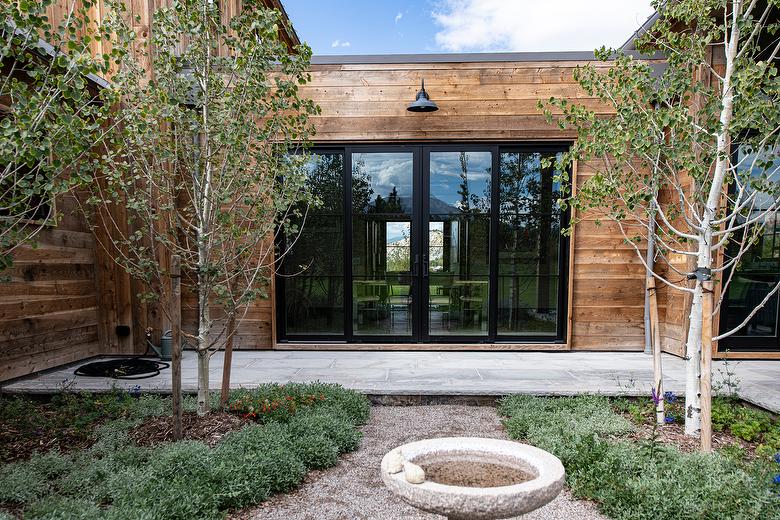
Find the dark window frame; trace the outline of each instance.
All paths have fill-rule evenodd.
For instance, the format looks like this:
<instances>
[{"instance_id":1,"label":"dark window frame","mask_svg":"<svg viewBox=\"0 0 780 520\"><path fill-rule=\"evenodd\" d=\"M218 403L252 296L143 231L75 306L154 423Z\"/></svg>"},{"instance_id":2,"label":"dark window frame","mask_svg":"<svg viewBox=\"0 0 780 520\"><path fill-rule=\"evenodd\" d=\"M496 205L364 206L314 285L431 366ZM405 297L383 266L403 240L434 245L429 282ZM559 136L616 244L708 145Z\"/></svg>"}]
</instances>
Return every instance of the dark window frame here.
<instances>
[{"instance_id":1,"label":"dark window frame","mask_svg":"<svg viewBox=\"0 0 780 520\"><path fill-rule=\"evenodd\" d=\"M410 142L396 145L388 143L366 144L325 144L312 146L307 152L314 154L339 153L343 155L344 179L343 201L344 235L342 256L344 262L343 283L344 293L343 302L344 328L341 334L286 334L285 278L277 276L275 282L276 304L276 342L281 343L352 343L381 344L390 343L414 345L420 343L461 344L566 344L568 332L568 310L570 237L559 234L558 272L552 275L558 278L556 335L524 335L497 334L498 288L498 248L500 180L500 153L559 153L567 150L571 143L567 141L539 143L485 142L445 143ZM411 336L405 337L378 335L357 335L352 332L352 225L352 153L413 152L413 183L412 236L420 237L412 254L427 251L429 235L421 230L429 217L430 151L490 151L492 155L491 199L489 251L489 272L488 333L484 335L430 335L428 324L428 283L415 283L413 290L413 326ZM560 230L567 228L570 221L570 210L560 212Z\"/></svg>"}]
</instances>

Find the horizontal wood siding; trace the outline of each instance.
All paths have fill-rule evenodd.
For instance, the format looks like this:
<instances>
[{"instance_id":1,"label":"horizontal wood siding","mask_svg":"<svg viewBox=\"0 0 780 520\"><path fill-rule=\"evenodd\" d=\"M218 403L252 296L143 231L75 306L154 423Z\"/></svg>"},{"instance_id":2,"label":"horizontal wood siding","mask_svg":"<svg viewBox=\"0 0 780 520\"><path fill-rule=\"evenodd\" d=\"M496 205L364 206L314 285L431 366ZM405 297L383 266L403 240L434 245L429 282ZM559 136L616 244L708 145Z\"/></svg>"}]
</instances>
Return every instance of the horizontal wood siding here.
<instances>
[{"instance_id":1,"label":"horizontal wood siding","mask_svg":"<svg viewBox=\"0 0 780 520\"><path fill-rule=\"evenodd\" d=\"M321 144L333 142L465 141L571 141L575 135L548 123L536 104L553 96L562 97L590 107L607 116L609 110L581 90L573 78L574 69L585 62L490 62L486 63L446 63L313 65L311 83L301 88L302 95L310 97L322 107L322 114L314 119L317 131L315 141ZM584 215L576 228L570 275L572 287L570 348L585 350L643 350L643 268L634 249L624 243L615 222L596 223L597 215ZM432 100L438 104L439 111L428 114L410 113L405 109L420 87L421 78ZM578 164L578 183L584 182L599 165L595 162Z\"/></svg>"},{"instance_id":2,"label":"horizontal wood siding","mask_svg":"<svg viewBox=\"0 0 780 520\"><path fill-rule=\"evenodd\" d=\"M15 251L13 267L2 273L6 278L0 285L0 351L2 358L0 365L0 380L5 380L94 355L101 351L98 323L98 292L95 281L95 245L93 236L78 216L74 215L75 201L72 197L65 197L55 205L63 218L57 227L42 229L37 238L37 246L23 246Z\"/></svg>"}]
</instances>

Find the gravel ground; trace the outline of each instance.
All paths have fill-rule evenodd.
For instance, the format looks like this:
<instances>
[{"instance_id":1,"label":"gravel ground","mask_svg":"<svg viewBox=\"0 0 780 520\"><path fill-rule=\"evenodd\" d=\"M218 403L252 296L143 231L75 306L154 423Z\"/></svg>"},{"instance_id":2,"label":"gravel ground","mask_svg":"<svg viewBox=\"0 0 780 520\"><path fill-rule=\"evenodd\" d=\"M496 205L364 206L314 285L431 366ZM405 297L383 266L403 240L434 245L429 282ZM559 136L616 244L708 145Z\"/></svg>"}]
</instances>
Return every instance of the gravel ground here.
<instances>
[{"instance_id":1,"label":"gravel ground","mask_svg":"<svg viewBox=\"0 0 780 520\"><path fill-rule=\"evenodd\" d=\"M239 512L230 517L234 520L414 520L436 520L444 517L419 511L392 495L383 485L379 471L380 462L385 453L396 446L409 442L433 437L468 436L495 438L506 438L494 407L441 405L404 407L379 406L373 407L370 422L363 427L364 437L360 449L343 457L338 465L327 470L310 473L303 485L295 492L274 497L257 507ZM605 520L592 503L575 500L565 489L557 498L546 506L519 518L526 520Z\"/></svg>"}]
</instances>

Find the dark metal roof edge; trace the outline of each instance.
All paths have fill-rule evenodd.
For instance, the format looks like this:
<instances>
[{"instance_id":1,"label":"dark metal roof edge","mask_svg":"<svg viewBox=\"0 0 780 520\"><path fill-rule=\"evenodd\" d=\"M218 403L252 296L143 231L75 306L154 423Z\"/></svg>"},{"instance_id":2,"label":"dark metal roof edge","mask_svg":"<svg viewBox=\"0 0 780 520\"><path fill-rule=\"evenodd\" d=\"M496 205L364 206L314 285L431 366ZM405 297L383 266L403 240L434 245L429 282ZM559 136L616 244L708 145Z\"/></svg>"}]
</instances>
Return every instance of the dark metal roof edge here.
<instances>
[{"instance_id":1,"label":"dark metal roof edge","mask_svg":"<svg viewBox=\"0 0 780 520\"><path fill-rule=\"evenodd\" d=\"M635 44L636 40L645 34L657 21L660 17L659 11L655 11L628 39L627 39L619 49L623 51L636 51Z\"/></svg>"},{"instance_id":2,"label":"dark metal roof edge","mask_svg":"<svg viewBox=\"0 0 780 520\"><path fill-rule=\"evenodd\" d=\"M43 39L39 37L36 45L38 51L42 54L47 55L52 58L65 54L59 51L52 45ZM110 83L105 79L93 73L90 73L85 76L93 84L100 88L106 88L110 86ZM11 22L8 21L6 23L6 27L18 35L26 38L28 35L18 28Z\"/></svg>"},{"instance_id":3,"label":"dark metal roof edge","mask_svg":"<svg viewBox=\"0 0 780 520\"><path fill-rule=\"evenodd\" d=\"M360 55L314 55L311 60L311 65L350 64L388 64L441 63L516 62L551 61L598 61L593 51L552 51L550 52L519 52L497 53L450 53L428 54L390 54ZM635 51L626 51L625 54L638 58L651 59L660 59L664 56L659 54L648 56Z\"/></svg>"}]
</instances>

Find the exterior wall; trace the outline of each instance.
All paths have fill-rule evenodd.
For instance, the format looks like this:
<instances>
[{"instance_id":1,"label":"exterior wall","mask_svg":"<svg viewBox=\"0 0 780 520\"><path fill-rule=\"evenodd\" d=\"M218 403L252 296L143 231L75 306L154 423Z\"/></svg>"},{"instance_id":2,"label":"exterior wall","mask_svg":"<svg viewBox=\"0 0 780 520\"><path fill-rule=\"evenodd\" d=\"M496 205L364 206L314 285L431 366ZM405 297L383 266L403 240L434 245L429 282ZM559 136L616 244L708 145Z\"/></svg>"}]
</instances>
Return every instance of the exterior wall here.
<instances>
[{"instance_id":1,"label":"exterior wall","mask_svg":"<svg viewBox=\"0 0 780 520\"><path fill-rule=\"evenodd\" d=\"M573 248L573 264L571 280L572 303L571 307L572 339L571 348L577 350L610 350L631 351L644 350L644 315L645 269L635 249L624 241L618 224L593 211L575 216L581 221L574 228ZM578 163L576 178L577 185L581 185L603 165L595 161L587 163ZM637 231L624 223L624 230L629 236Z\"/></svg>"},{"instance_id":2,"label":"exterior wall","mask_svg":"<svg viewBox=\"0 0 780 520\"><path fill-rule=\"evenodd\" d=\"M76 213L76 200L70 196L57 201L56 208L62 219L57 227L43 229L38 236L37 248L25 246L18 249L12 269L0 273L8 281L0 281L0 352L3 360L0 364L0 382L9 379L100 354L139 354L145 351L144 328L155 328L155 339L166 326L161 310L155 305L141 303L135 296L141 289L113 260L110 254L99 244L106 239L98 226L94 234ZM239 332L237 347L266 348L271 347L271 301L258 303L258 311L250 311L250 319ZM171 3L166 0L125 0L134 27L142 38L149 37L153 10ZM55 25L66 16L72 0L62 0L48 8L49 20ZM282 32L282 39L291 47L299 42L293 30ZM226 14L240 10L240 0L224 3ZM115 330L118 325L130 326L130 336L119 336ZM103 1L97 1L91 11L95 17L103 10ZM284 11L279 0L267 0L266 5ZM185 320L195 318L193 314L185 308ZM96 42L95 52L107 51ZM122 215L117 213L112 217L122 219Z\"/></svg>"},{"instance_id":3,"label":"exterior wall","mask_svg":"<svg viewBox=\"0 0 780 520\"><path fill-rule=\"evenodd\" d=\"M574 140L575 135L548 124L536 104L554 95L610 113L581 90L571 75L577 66L587 63L576 58L563 60L550 55L535 58L447 62L439 59L426 63L390 59L385 62L315 58L311 83L301 88L301 95L310 97L322 107L322 114L314 119L317 131L315 143L482 142L557 142ZM138 289L122 270L116 267L84 223L71 214L75 202L63 200L57 206L64 218L59 227L41 232L39 249L22 247L9 274L10 282L0 284L0 352L4 353L0 381L100 353L129 354L143 352L143 330L148 326L160 331L166 327L158 308L139 303L134 296ZM597 226L598 214L580 215L572 237L569 272L568 333L567 345L468 345L422 345L418 348L515 348L595 350L642 350L644 346L643 302L644 298L644 269L634 250L623 242L617 224L605 219ZM688 303L684 295L659 286L658 298L663 350L682 355ZM257 301L237 333L236 348L273 348L275 344L273 287L268 288L271 298ZM167 4L166 0L126 0L131 14L141 17L136 27L142 35L149 36L152 9ZM422 79L440 111L429 114L407 113L406 105L413 100ZM194 296L185 294L182 303L184 325L192 330L197 320ZM581 161L574 170L575 185L581 185L600 165ZM130 325L131 337L119 338L114 330L117 325ZM326 345L288 346L284 348L334 348ZM226 4L228 10L240 9L240 0ZM292 32L283 36L290 44L298 41ZM52 20L62 16L63 9L52 9ZM279 8L278 0L268 0L268 5ZM378 345L374 348L398 348L394 345Z\"/></svg>"},{"instance_id":4,"label":"exterior wall","mask_svg":"<svg viewBox=\"0 0 780 520\"><path fill-rule=\"evenodd\" d=\"M95 256L95 242L92 234L82 220L72 214L75 203L72 197L57 201L57 210L63 217L58 227L43 229L38 237L38 247L23 246L15 252L14 266L1 274L8 277L8 281L0 283L0 352L2 359L0 366L0 381L91 356L100 352Z\"/></svg>"},{"instance_id":5,"label":"exterior wall","mask_svg":"<svg viewBox=\"0 0 780 520\"><path fill-rule=\"evenodd\" d=\"M582 91L572 77L573 70L583 61L497 61L445 63L334 63L325 57L312 65L312 82L301 89L303 95L313 99L322 107L322 114L315 118L317 143L427 141L433 142L514 141L571 141L575 136L547 123L536 103L552 96L561 97L598 109L602 106ZM633 249L623 243L615 223L608 221L596 226L597 215L584 215L575 230L569 277L570 291L569 339L566 348L586 350L640 350L644 349L643 314L644 282L643 268ZM431 114L409 113L405 106L413 100L423 78L429 94L440 109ZM576 174L578 185L592 174L597 164L579 163ZM546 348L541 344L516 346L520 348Z\"/></svg>"}]
</instances>

